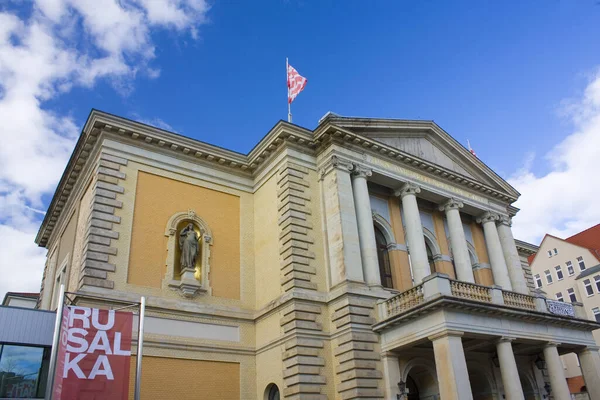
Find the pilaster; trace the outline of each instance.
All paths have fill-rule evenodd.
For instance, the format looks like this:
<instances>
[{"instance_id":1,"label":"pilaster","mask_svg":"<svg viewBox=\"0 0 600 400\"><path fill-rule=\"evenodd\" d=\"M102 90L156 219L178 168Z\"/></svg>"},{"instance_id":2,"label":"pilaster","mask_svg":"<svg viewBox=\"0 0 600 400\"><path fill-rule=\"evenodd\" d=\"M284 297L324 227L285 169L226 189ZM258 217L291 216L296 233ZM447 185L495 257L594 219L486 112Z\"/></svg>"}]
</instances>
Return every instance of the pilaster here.
<instances>
[{"instance_id":1,"label":"pilaster","mask_svg":"<svg viewBox=\"0 0 600 400\"><path fill-rule=\"evenodd\" d=\"M312 195L309 182L305 179L309 172L307 168L288 162L281 167L277 174L278 213L281 274L281 284L284 292L296 288L300 288L312 290L317 290L317 284L311 281L316 272L313 262L316 255L311 251L314 242L313 237L313 226L309 219L311 214L310 205Z\"/></svg>"},{"instance_id":2,"label":"pilaster","mask_svg":"<svg viewBox=\"0 0 600 400\"><path fill-rule=\"evenodd\" d=\"M129 163L126 159L109 154L101 151L94 170L91 186L84 194L81 201L81 208L78 220L78 228L84 232L81 239L76 241L74 248L74 255L73 266L79 269L79 287L86 286L93 286L108 289L113 289L115 283L109 279L108 273L116 271L116 265L110 262L112 256L117 256L117 248L114 242L119 239L119 233L114 227L122 221L116 214L116 210L122 208L123 204L118 198L124 193L124 188L119 184L127 178L125 173L120 170Z\"/></svg>"}]
</instances>

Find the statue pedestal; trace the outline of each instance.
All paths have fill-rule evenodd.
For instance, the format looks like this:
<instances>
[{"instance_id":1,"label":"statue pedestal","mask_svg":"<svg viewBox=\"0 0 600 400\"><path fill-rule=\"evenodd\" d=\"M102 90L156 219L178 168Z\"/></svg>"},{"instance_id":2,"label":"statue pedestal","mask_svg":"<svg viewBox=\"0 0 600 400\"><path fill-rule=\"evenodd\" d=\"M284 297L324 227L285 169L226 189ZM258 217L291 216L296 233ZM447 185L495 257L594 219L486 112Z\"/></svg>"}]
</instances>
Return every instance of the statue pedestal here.
<instances>
[{"instance_id":1,"label":"statue pedestal","mask_svg":"<svg viewBox=\"0 0 600 400\"><path fill-rule=\"evenodd\" d=\"M189 298L193 297L203 290L201 285L199 281L195 277L195 269L191 268L184 268L181 273L180 276L181 279L179 285L179 289L184 296Z\"/></svg>"}]
</instances>

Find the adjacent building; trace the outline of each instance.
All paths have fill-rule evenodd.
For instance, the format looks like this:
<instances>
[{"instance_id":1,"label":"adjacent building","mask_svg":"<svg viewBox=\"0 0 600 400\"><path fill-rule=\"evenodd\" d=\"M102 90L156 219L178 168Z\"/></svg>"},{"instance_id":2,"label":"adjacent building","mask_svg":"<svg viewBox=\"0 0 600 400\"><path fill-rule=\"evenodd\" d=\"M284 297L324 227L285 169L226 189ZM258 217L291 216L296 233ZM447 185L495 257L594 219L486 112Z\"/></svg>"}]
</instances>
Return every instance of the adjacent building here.
<instances>
[{"instance_id":1,"label":"adjacent building","mask_svg":"<svg viewBox=\"0 0 600 400\"><path fill-rule=\"evenodd\" d=\"M566 239L562 239L551 235L546 235L543 239L537 252L529 257L531 267L536 287L544 291L549 298L553 298L561 302L580 303L582 304L588 318L600 321L600 223ZM569 381L573 393L580 393L582 389L587 389L583 380L579 360L575 354L570 354L562 357L566 375ZM595 331L594 335L597 343L600 343L600 331Z\"/></svg>"},{"instance_id":2,"label":"adjacent building","mask_svg":"<svg viewBox=\"0 0 600 400\"><path fill-rule=\"evenodd\" d=\"M39 293L12 292L7 292L3 300L2 305L5 306L17 307L28 308L36 308L39 298Z\"/></svg>"},{"instance_id":3,"label":"adjacent building","mask_svg":"<svg viewBox=\"0 0 600 400\"><path fill-rule=\"evenodd\" d=\"M313 131L280 120L248 154L242 154L109 114L93 110L86 123L35 240L48 250L40 301L42 309L54 310L59 286L65 284L74 303L97 307L114 307L148 297L141 397L148 399L395 399L543 399L550 395L562 400L570 397L560 354L577 353L592 400L600 399L600 358L592 333L600 324L588 319L581 306L547 300L532 288L533 279L523 259L532 246L515 242L510 228L518 192L432 121L422 121L341 117L328 112Z\"/></svg>"}]
</instances>

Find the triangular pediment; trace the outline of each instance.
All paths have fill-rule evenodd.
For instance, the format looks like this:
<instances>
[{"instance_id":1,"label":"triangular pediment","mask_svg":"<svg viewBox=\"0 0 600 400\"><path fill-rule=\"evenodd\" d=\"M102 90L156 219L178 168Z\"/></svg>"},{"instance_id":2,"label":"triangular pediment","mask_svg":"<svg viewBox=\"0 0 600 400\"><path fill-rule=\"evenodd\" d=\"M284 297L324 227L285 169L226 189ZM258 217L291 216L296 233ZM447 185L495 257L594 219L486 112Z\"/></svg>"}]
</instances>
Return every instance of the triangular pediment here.
<instances>
[{"instance_id":1,"label":"triangular pediment","mask_svg":"<svg viewBox=\"0 0 600 400\"><path fill-rule=\"evenodd\" d=\"M502 191L516 197L520 194L515 189L451 136L432 121L423 121L384 119L358 118L341 117L334 114L328 114L323 120L335 126L394 148L417 158L442 167L457 174L470 178L482 184Z\"/></svg>"}]
</instances>

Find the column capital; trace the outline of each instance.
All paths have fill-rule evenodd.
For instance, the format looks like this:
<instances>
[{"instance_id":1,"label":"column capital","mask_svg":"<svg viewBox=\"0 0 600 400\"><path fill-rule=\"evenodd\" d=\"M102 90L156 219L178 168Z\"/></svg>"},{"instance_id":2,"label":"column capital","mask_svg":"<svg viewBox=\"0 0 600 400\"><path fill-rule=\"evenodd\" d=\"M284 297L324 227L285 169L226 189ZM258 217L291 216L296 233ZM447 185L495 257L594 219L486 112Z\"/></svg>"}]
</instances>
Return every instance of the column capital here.
<instances>
[{"instance_id":1,"label":"column capital","mask_svg":"<svg viewBox=\"0 0 600 400\"><path fill-rule=\"evenodd\" d=\"M417 185L409 182L407 182L394 192L394 195L398 197L403 197L407 195L415 195L421 192L421 188Z\"/></svg>"},{"instance_id":2,"label":"column capital","mask_svg":"<svg viewBox=\"0 0 600 400\"><path fill-rule=\"evenodd\" d=\"M499 215L498 223L501 224L511 227L512 225L512 219L510 216L506 215Z\"/></svg>"},{"instance_id":3,"label":"column capital","mask_svg":"<svg viewBox=\"0 0 600 400\"><path fill-rule=\"evenodd\" d=\"M589 351L593 351L597 352L600 350L600 346L592 345L588 345L577 351L575 352L578 354L583 353Z\"/></svg>"},{"instance_id":4,"label":"column capital","mask_svg":"<svg viewBox=\"0 0 600 400\"><path fill-rule=\"evenodd\" d=\"M456 199L452 198L451 198L439 205L439 210L442 211L446 211L455 209L457 210L464 207L464 203Z\"/></svg>"},{"instance_id":5,"label":"column capital","mask_svg":"<svg viewBox=\"0 0 600 400\"><path fill-rule=\"evenodd\" d=\"M500 337L497 341L497 343L512 342L517 339L514 337L502 336L504 337Z\"/></svg>"},{"instance_id":6,"label":"column capital","mask_svg":"<svg viewBox=\"0 0 600 400\"><path fill-rule=\"evenodd\" d=\"M352 163L353 168L352 169L352 174L354 177L358 177L365 178L372 176L372 169L368 168L356 163Z\"/></svg>"},{"instance_id":7,"label":"column capital","mask_svg":"<svg viewBox=\"0 0 600 400\"><path fill-rule=\"evenodd\" d=\"M326 175L333 170L337 169L338 170L349 173L352 171L353 167L352 163L350 161L341 158L335 155L333 155L323 163L318 172L319 176L319 180L323 180Z\"/></svg>"},{"instance_id":8,"label":"column capital","mask_svg":"<svg viewBox=\"0 0 600 400\"><path fill-rule=\"evenodd\" d=\"M487 211L477 217L476 222L479 223L494 222L498 220L500 218L498 214L493 212Z\"/></svg>"},{"instance_id":9,"label":"column capital","mask_svg":"<svg viewBox=\"0 0 600 400\"><path fill-rule=\"evenodd\" d=\"M434 341L441 338L450 336L453 337L461 337L465 334L464 333L463 331L453 330L445 330L434 334L430 336L428 336L429 341Z\"/></svg>"},{"instance_id":10,"label":"column capital","mask_svg":"<svg viewBox=\"0 0 600 400\"><path fill-rule=\"evenodd\" d=\"M547 343L543 346L546 348L553 347L557 347L562 344L558 342L548 341L550 342L545 342Z\"/></svg>"}]
</instances>

